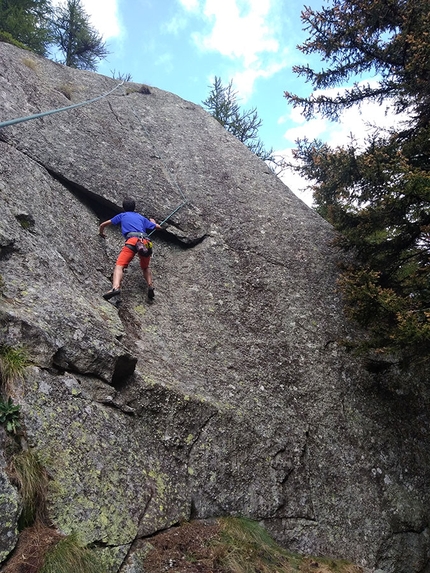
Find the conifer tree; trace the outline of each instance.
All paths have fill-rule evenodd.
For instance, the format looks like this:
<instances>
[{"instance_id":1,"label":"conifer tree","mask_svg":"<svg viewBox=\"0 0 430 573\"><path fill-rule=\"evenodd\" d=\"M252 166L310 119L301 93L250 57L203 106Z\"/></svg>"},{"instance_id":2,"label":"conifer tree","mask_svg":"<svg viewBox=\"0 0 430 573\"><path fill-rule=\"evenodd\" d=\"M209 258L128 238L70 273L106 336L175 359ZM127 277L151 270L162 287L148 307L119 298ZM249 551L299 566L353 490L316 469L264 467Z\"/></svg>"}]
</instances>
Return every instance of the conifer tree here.
<instances>
[{"instance_id":1,"label":"conifer tree","mask_svg":"<svg viewBox=\"0 0 430 573\"><path fill-rule=\"evenodd\" d=\"M54 43L63 55L62 63L70 67L88 70L96 70L98 60L103 59L109 54L101 36L91 25L88 17L81 3L81 0L67 0L61 6L57 8L53 22Z\"/></svg>"},{"instance_id":2,"label":"conifer tree","mask_svg":"<svg viewBox=\"0 0 430 573\"><path fill-rule=\"evenodd\" d=\"M43 56L47 56L49 44L51 40L50 27L51 4L50 0L0 0L0 33L3 33L4 38L8 37L18 42L33 51Z\"/></svg>"},{"instance_id":3,"label":"conifer tree","mask_svg":"<svg viewBox=\"0 0 430 573\"><path fill-rule=\"evenodd\" d=\"M275 162L276 161L273 155L273 149L266 150L263 143L258 136L258 131L262 124L262 120L258 116L256 108L242 111L237 100L238 96L237 92L233 88L232 79L227 86L224 86L220 78L215 76L214 82L208 97L201 103L217 121L228 131L236 137L261 159Z\"/></svg>"},{"instance_id":4,"label":"conifer tree","mask_svg":"<svg viewBox=\"0 0 430 573\"><path fill-rule=\"evenodd\" d=\"M380 354L395 353L403 364L419 361L426 363L430 354L430 29L430 13L428 0L334 0L331 6L317 11L307 8L302 12L302 20L309 35L308 40L299 48L306 54L320 53L326 69L314 70L308 66L298 66L294 70L311 83L315 90L345 85L347 81L366 74L376 75L379 80L378 86L360 82L333 97L322 94L303 98L285 91L286 99L295 106L301 106L309 119L317 112L331 119L337 119L343 110L369 100L389 105L395 113L406 113L410 119L399 127L384 131L376 129L362 147L353 138L349 145L333 149L321 141L299 141L296 156L301 162L300 172L312 180L317 210L339 230L338 245L355 255L343 269L341 283L349 315L367 328L369 335L362 343L362 348L371 348Z\"/></svg>"}]
</instances>

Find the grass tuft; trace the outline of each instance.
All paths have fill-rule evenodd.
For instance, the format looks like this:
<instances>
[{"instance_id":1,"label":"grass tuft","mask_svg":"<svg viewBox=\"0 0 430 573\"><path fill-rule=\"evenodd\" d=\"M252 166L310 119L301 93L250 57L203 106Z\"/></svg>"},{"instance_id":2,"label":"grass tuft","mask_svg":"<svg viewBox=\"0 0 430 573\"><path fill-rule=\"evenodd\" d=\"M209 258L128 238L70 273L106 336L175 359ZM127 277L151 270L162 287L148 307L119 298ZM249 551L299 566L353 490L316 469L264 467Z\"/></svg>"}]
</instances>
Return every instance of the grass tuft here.
<instances>
[{"instance_id":1,"label":"grass tuft","mask_svg":"<svg viewBox=\"0 0 430 573\"><path fill-rule=\"evenodd\" d=\"M63 84L61 85L57 88L59 92L63 94L67 99L72 100L72 96L74 91L75 91L75 87L71 84L67 83L68 84Z\"/></svg>"},{"instance_id":2,"label":"grass tuft","mask_svg":"<svg viewBox=\"0 0 430 573\"><path fill-rule=\"evenodd\" d=\"M33 70L34 71L36 71L38 66L36 61L30 58L24 58L22 61L25 66Z\"/></svg>"},{"instance_id":3,"label":"grass tuft","mask_svg":"<svg viewBox=\"0 0 430 573\"><path fill-rule=\"evenodd\" d=\"M11 475L13 480L17 483L20 493L22 499L23 507L19 522L20 530L30 526L37 522L46 524L47 520L46 509L46 497L48 486L48 476L37 455L33 450L28 449L13 455L9 465Z\"/></svg>"},{"instance_id":4,"label":"grass tuft","mask_svg":"<svg viewBox=\"0 0 430 573\"><path fill-rule=\"evenodd\" d=\"M0 348L0 379L3 388L6 394L10 395L14 383L23 378L25 370L29 363L28 355L25 349L21 347L13 347L6 345L2 345Z\"/></svg>"},{"instance_id":5,"label":"grass tuft","mask_svg":"<svg viewBox=\"0 0 430 573\"><path fill-rule=\"evenodd\" d=\"M220 557L220 562L225 569L232 573L291 573L298 570L297 566L299 561L297 557L278 546L263 527L256 522L246 518L225 518L220 521L221 525L220 538L217 542L223 546L223 553Z\"/></svg>"},{"instance_id":6,"label":"grass tuft","mask_svg":"<svg viewBox=\"0 0 430 573\"><path fill-rule=\"evenodd\" d=\"M15 550L12 555L3 566L2 573L38 573L43 565L47 551L60 540L64 536L52 529L47 527L37 522L34 526L27 528L21 532Z\"/></svg>"},{"instance_id":7,"label":"grass tuft","mask_svg":"<svg viewBox=\"0 0 430 573\"><path fill-rule=\"evenodd\" d=\"M43 567L40 569L40 573L106 573L105 568L100 561L96 554L91 550L80 543L76 534L72 534L61 540L47 552Z\"/></svg>"}]
</instances>

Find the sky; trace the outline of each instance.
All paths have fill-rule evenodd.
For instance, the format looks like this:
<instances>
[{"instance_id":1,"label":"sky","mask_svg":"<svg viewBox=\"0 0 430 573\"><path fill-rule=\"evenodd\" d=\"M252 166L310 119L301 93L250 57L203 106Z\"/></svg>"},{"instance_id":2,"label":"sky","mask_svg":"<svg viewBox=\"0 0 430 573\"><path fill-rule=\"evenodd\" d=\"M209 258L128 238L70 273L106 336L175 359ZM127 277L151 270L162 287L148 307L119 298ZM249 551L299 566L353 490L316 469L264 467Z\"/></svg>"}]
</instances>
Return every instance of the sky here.
<instances>
[{"instance_id":1,"label":"sky","mask_svg":"<svg viewBox=\"0 0 430 573\"><path fill-rule=\"evenodd\" d=\"M242 110L256 108L262 123L258 134L267 149L273 148L275 154L289 158L297 137L318 138L332 145L346 144L351 133L361 139L369 129L368 122L391 123L377 105L368 105L361 111L357 109L349 110L343 114L341 123L332 123L322 117L306 122L299 110L289 106L283 94L287 90L301 96L309 96L313 89L292 72L292 66L309 63L318 70L321 66L317 56L311 60L296 48L308 38L299 16L305 4L300 0L81 0L91 24L102 36L110 53L97 67L97 72L109 76L130 74L134 82L147 84L173 93L184 99L200 105L208 96L216 75L225 86L232 80ZM304 190L308 183L293 172L284 172L280 179L308 205L312 204L311 192ZM322 6L323 0L307 0L306 5L316 9Z\"/></svg>"}]
</instances>

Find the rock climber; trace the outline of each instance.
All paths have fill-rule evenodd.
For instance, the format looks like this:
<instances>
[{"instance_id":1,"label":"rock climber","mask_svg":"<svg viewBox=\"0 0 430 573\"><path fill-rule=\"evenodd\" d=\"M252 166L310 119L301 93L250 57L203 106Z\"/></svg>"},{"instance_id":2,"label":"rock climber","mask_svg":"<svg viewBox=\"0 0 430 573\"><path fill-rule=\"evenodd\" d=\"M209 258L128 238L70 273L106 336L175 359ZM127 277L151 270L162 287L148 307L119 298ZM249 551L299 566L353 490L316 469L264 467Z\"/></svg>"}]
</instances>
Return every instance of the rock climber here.
<instances>
[{"instance_id":1,"label":"rock climber","mask_svg":"<svg viewBox=\"0 0 430 573\"><path fill-rule=\"evenodd\" d=\"M112 289L103 295L104 300L108 300L115 296L120 294L121 283L123 278L124 270L132 260L139 248L139 256L140 264L148 289L147 295L149 300L153 300L155 295L154 290L152 272L149 267L150 259L146 250L146 256L141 255L140 249L142 240L147 244L146 240L150 231L163 229L160 225L156 223L154 219L148 219L139 213L135 211L135 202L132 198L128 197L123 200L123 206L124 212L118 214L111 219L100 224L99 229L99 235L105 239L104 228L110 225L121 225L121 231L126 241L117 259L113 274L112 285ZM139 247L136 246L139 240Z\"/></svg>"}]
</instances>

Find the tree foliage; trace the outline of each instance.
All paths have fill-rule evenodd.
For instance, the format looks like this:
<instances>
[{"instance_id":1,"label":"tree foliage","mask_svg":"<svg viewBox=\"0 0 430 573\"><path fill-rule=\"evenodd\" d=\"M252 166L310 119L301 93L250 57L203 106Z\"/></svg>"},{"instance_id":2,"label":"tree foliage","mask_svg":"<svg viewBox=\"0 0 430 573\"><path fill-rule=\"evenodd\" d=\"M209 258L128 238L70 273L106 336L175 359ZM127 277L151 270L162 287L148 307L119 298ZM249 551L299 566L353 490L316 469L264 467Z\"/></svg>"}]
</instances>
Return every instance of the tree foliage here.
<instances>
[{"instance_id":1,"label":"tree foliage","mask_svg":"<svg viewBox=\"0 0 430 573\"><path fill-rule=\"evenodd\" d=\"M302 106L308 119L317 112L336 120L344 109L368 100L389 104L394 112L408 114L409 120L387 132L377 128L361 147L353 138L347 146L333 149L319 141L299 141L295 156L302 162L299 171L313 181L314 198L319 212L331 222L339 232L338 245L355 255L350 264L343 267L340 284L346 300L349 315L368 328L369 336L363 344L381 353L396 352L406 362L415 359L427 360L430 348L430 16L428 0L335 0L331 6L318 11L307 8L302 12L302 19L309 34L309 40L299 48L306 54L319 53L325 63L325 69L316 71L307 66L298 66L294 70L312 84L315 90L338 86L360 74L367 73L377 74L380 80L378 86L359 82L332 98L323 94L302 98L288 92L284 94L294 106Z\"/></svg>"},{"instance_id":2,"label":"tree foliage","mask_svg":"<svg viewBox=\"0 0 430 573\"><path fill-rule=\"evenodd\" d=\"M51 4L50 0L0 0L0 32L4 33L5 39L9 33L13 40L22 44L31 50L43 56L47 55L49 45L51 41L50 21L51 11Z\"/></svg>"},{"instance_id":3,"label":"tree foliage","mask_svg":"<svg viewBox=\"0 0 430 573\"><path fill-rule=\"evenodd\" d=\"M70 67L88 70L96 70L98 60L105 58L109 53L103 40L101 35L90 25L89 18L84 9L80 0L67 0L56 9L53 25L54 42L63 55L62 63Z\"/></svg>"},{"instance_id":4,"label":"tree foliage","mask_svg":"<svg viewBox=\"0 0 430 573\"><path fill-rule=\"evenodd\" d=\"M242 110L238 102L238 94L233 88L233 83L232 79L227 86L224 86L221 79L215 76L208 98L201 103L209 112L224 128L235 136L260 158L270 162L281 170L284 168L281 160L274 156L273 149L267 150L258 135L258 131L262 124L262 120L259 117L256 108L246 110Z\"/></svg>"}]
</instances>

